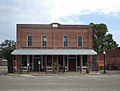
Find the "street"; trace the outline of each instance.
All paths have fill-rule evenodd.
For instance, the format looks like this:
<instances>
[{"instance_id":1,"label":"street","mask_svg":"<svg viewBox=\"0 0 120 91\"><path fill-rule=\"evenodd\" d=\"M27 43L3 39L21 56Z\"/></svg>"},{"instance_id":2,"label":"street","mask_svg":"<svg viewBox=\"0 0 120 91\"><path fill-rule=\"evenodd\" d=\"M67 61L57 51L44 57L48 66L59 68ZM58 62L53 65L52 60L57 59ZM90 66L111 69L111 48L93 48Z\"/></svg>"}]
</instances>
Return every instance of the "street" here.
<instances>
[{"instance_id":1,"label":"street","mask_svg":"<svg viewBox=\"0 0 120 91\"><path fill-rule=\"evenodd\" d=\"M15 76L0 75L0 91L120 91L120 75L90 75L84 74L86 75L72 76L35 76L27 74L22 74L18 76L13 75Z\"/></svg>"}]
</instances>

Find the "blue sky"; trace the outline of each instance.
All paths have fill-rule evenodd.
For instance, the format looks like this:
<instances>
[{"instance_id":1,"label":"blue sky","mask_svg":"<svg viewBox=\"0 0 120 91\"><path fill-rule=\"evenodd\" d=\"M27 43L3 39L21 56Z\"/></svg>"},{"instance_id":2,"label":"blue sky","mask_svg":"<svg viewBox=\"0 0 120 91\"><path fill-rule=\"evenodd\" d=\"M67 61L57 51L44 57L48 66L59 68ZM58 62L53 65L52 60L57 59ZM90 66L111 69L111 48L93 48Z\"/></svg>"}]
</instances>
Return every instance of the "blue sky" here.
<instances>
[{"instance_id":1,"label":"blue sky","mask_svg":"<svg viewBox=\"0 0 120 91\"><path fill-rule=\"evenodd\" d=\"M0 43L6 39L11 39L16 41L16 24L32 24L40 24L42 23L47 24L55 22L63 24L88 24L92 22L95 23L104 23L107 25L109 33L111 33L112 34L114 39L119 45L120 46L120 4L120 0L0 0Z\"/></svg>"}]
</instances>

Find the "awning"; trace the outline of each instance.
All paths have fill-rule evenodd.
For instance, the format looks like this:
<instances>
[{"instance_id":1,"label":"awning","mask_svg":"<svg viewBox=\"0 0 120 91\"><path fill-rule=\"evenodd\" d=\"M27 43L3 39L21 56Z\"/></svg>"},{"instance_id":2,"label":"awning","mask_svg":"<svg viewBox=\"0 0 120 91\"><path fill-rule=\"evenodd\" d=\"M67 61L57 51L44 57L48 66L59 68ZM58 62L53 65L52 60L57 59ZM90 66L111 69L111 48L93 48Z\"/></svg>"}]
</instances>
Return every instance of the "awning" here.
<instances>
[{"instance_id":1,"label":"awning","mask_svg":"<svg viewBox=\"0 0 120 91\"><path fill-rule=\"evenodd\" d=\"M97 53L92 49L17 49L15 50L10 54L15 55L96 55Z\"/></svg>"}]
</instances>

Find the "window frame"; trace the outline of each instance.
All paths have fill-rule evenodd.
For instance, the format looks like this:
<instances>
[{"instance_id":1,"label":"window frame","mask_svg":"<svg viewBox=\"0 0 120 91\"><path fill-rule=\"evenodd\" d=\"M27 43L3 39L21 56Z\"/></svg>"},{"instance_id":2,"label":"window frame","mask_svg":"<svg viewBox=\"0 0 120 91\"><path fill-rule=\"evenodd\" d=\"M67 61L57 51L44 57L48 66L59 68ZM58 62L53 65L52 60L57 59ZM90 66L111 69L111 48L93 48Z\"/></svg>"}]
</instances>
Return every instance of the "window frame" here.
<instances>
[{"instance_id":1,"label":"window frame","mask_svg":"<svg viewBox=\"0 0 120 91\"><path fill-rule=\"evenodd\" d=\"M77 38L77 46L79 47L83 47L83 40L83 36L81 35L78 35ZM81 43L80 41L81 45L79 45L79 36L82 38L82 40L81 38L82 42Z\"/></svg>"},{"instance_id":2,"label":"window frame","mask_svg":"<svg viewBox=\"0 0 120 91\"><path fill-rule=\"evenodd\" d=\"M42 47L46 47L47 45L47 36L46 35L42 35L41 38L41 45ZM45 41L44 40L43 37L46 37L46 41ZM44 45L44 41L45 42L45 43Z\"/></svg>"},{"instance_id":3,"label":"window frame","mask_svg":"<svg viewBox=\"0 0 120 91\"><path fill-rule=\"evenodd\" d=\"M52 57L52 55L47 55L47 64L46 62L47 66L46 64L47 67L52 67L53 62Z\"/></svg>"},{"instance_id":4,"label":"window frame","mask_svg":"<svg viewBox=\"0 0 120 91\"><path fill-rule=\"evenodd\" d=\"M69 46L69 36L68 35L64 35L63 38L63 47L70 47ZM64 39L65 41L65 36L67 36L68 37L67 46L65 46L65 44Z\"/></svg>"},{"instance_id":5,"label":"window frame","mask_svg":"<svg viewBox=\"0 0 120 91\"><path fill-rule=\"evenodd\" d=\"M27 34L27 47L31 47L32 45L32 35L30 33L28 36ZM31 40L30 41L28 37L31 36Z\"/></svg>"}]
</instances>

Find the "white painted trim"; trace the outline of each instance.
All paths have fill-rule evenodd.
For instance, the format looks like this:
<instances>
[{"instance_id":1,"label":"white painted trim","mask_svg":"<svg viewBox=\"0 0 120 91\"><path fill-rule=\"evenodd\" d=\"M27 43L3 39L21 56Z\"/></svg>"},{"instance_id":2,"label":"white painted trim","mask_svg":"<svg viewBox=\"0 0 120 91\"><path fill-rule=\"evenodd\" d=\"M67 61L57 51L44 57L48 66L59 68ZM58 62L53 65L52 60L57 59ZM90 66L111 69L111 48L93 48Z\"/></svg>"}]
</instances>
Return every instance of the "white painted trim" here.
<instances>
[{"instance_id":1,"label":"white painted trim","mask_svg":"<svg viewBox=\"0 0 120 91\"><path fill-rule=\"evenodd\" d=\"M41 34L41 47L47 47L47 37L44 33L42 36ZM43 46L42 43L43 36L46 36L46 46Z\"/></svg>"},{"instance_id":2,"label":"white painted trim","mask_svg":"<svg viewBox=\"0 0 120 91\"><path fill-rule=\"evenodd\" d=\"M63 55L63 59L64 65L63 66L65 67L65 71L68 71L68 56L67 55ZM65 64L65 56L67 56L67 62L66 60L67 63L67 67Z\"/></svg>"},{"instance_id":3,"label":"white painted trim","mask_svg":"<svg viewBox=\"0 0 120 91\"><path fill-rule=\"evenodd\" d=\"M67 55L67 68L68 66L67 71L69 71L69 55Z\"/></svg>"},{"instance_id":4,"label":"white painted trim","mask_svg":"<svg viewBox=\"0 0 120 91\"><path fill-rule=\"evenodd\" d=\"M46 70L49 71L53 71L52 68L52 67L47 66Z\"/></svg>"},{"instance_id":5,"label":"white painted trim","mask_svg":"<svg viewBox=\"0 0 120 91\"><path fill-rule=\"evenodd\" d=\"M63 47L69 47L69 36L67 35L63 35ZM68 36L68 46L64 46L64 36Z\"/></svg>"},{"instance_id":6,"label":"white painted trim","mask_svg":"<svg viewBox=\"0 0 120 91\"><path fill-rule=\"evenodd\" d=\"M28 59L29 56L27 54L27 71L28 69L28 63L30 68L29 57Z\"/></svg>"},{"instance_id":7,"label":"white painted trim","mask_svg":"<svg viewBox=\"0 0 120 91\"><path fill-rule=\"evenodd\" d=\"M32 71L34 71L34 55L32 55Z\"/></svg>"},{"instance_id":8,"label":"white painted trim","mask_svg":"<svg viewBox=\"0 0 120 91\"><path fill-rule=\"evenodd\" d=\"M77 47L83 47L83 36L82 35L78 35L77 38ZM78 37L81 36L82 36L82 46L78 46Z\"/></svg>"},{"instance_id":9,"label":"white painted trim","mask_svg":"<svg viewBox=\"0 0 120 91\"><path fill-rule=\"evenodd\" d=\"M43 70L43 55L41 55L41 67Z\"/></svg>"},{"instance_id":10,"label":"white painted trim","mask_svg":"<svg viewBox=\"0 0 120 91\"><path fill-rule=\"evenodd\" d=\"M76 57L76 72L77 70L77 55L75 55Z\"/></svg>"},{"instance_id":11,"label":"white painted trim","mask_svg":"<svg viewBox=\"0 0 120 91\"><path fill-rule=\"evenodd\" d=\"M33 35L30 34L26 35L26 45L27 47L31 47L33 46L28 46L28 36L29 36L33 37L31 36ZM33 38L32 37L32 39L33 39ZM32 41L33 43L33 40Z\"/></svg>"}]
</instances>

